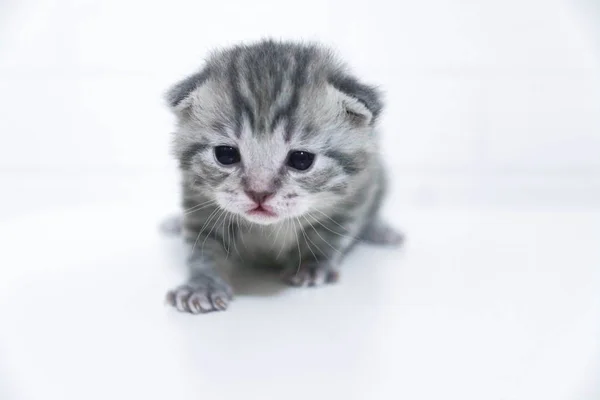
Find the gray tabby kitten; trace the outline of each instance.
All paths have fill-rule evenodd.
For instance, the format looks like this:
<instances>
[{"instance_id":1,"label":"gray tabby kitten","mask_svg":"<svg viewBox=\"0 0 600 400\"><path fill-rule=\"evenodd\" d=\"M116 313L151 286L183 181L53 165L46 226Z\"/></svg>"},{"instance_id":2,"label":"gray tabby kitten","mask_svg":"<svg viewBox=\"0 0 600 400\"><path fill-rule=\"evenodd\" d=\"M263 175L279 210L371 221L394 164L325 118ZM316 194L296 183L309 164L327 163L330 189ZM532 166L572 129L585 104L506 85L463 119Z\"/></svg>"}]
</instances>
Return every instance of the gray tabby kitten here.
<instances>
[{"instance_id":1,"label":"gray tabby kitten","mask_svg":"<svg viewBox=\"0 0 600 400\"><path fill-rule=\"evenodd\" d=\"M292 286L312 286L336 281L342 259L358 241L394 245L401 243L401 236L377 218L385 187L383 170L378 153L376 123L382 109L380 95L374 88L361 83L327 50L315 45L264 41L250 46L238 46L212 54L202 70L175 85L168 93L167 99L178 120L174 148L182 173L184 214L181 224L184 237L192 248L188 263L190 272L187 282L169 292L166 300L178 310L195 314L226 309L234 294L226 279L227 274L236 264L281 268L283 280Z\"/></svg>"}]
</instances>

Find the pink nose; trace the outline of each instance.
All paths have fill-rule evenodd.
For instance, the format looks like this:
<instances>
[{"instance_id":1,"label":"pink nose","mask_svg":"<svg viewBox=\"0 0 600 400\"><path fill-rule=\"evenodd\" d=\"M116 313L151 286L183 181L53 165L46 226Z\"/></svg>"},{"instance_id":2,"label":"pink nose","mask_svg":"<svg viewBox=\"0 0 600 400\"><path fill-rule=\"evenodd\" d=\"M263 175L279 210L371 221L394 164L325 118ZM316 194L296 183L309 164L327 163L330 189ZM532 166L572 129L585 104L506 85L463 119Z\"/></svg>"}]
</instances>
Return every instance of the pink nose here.
<instances>
[{"instance_id":1,"label":"pink nose","mask_svg":"<svg viewBox=\"0 0 600 400\"><path fill-rule=\"evenodd\" d=\"M268 199L274 195L274 192L258 192L249 190L245 190L245 192L250 199L251 199L259 205L267 201L267 199Z\"/></svg>"}]
</instances>

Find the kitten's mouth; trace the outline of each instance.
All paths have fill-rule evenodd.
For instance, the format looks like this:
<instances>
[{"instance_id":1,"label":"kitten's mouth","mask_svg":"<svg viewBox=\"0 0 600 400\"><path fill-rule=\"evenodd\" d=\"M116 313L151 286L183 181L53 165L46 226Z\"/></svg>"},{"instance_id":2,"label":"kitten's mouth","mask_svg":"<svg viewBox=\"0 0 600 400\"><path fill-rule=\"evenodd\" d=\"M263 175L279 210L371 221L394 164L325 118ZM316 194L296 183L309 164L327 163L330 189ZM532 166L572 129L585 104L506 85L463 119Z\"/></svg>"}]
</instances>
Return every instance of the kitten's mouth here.
<instances>
[{"instance_id":1,"label":"kitten's mouth","mask_svg":"<svg viewBox=\"0 0 600 400\"><path fill-rule=\"evenodd\" d=\"M277 214L274 212L267 206L260 205L255 208L248 211L247 212L248 215L267 217L277 217Z\"/></svg>"}]
</instances>

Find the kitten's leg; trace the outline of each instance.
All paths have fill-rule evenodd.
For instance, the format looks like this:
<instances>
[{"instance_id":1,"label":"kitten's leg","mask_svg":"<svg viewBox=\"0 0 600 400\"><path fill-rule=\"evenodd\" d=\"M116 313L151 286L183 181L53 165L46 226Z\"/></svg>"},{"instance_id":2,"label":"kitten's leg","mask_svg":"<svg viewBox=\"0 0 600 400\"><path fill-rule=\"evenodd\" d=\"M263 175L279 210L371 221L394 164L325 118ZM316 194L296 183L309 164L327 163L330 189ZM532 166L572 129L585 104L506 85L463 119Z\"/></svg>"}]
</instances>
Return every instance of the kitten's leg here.
<instances>
[{"instance_id":1,"label":"kitten's leg","mask_svg":"<svg viewBox=\"0 0 600 400\"><path fill-rule=\"evenodd\" d=\"M358 239L369 244L392 246L400 246L404 240L404 235L396 230L386 223L377 218L370 222L369 222L361 232Z\"/></svg>"},{"instance_id":2,"label":"kitten's leg","mask_svg":"<svg viewBox=\"0 0 600 400\"><path fill-rule=\"evenodd\" d=\"M230 285L217 273L218 266L222 266L226 257L222 244L214 238L200 236L189 257L188 262L190 273L187 282L168 292L167 297L167 302L179 311L195 314L226 310L233 297L233 292Z\"/></svg>"},{"instance_id":3,"label":"kitten's leg","mask_svg":"<svg viewBox=\"0 0 600 400\"><path fill-rule=\"evenodd\" d=\"M338 282L339 276L338 268L327 262L314 260L316 261L305 262L294 268L289 268L284 271L283 278L284 282L292 286L300 287L305 286L317 286L325 284Z\"/></svg>"},{"instance_id":4,"label":"kitten's leg","mask_svg":"<svg viewBox=\"0 0 600 400\"><path fill-rule=\"evenodd\" d=\"M306 218L307 225L298 234L298 241L305 246L298 245L303 250L296 253L292 250L291 257L298 253L299 257L288 263L292 266L285 270L283 277L285 282L293 286L314 286L336 282L339 278L339 267L344 257L353 246L359 241L382 245L397 246L403 242L403 235L397 232L383 221L375 219L362 228L358 218L348 218L345 223L343 218L335 219L325 215L322 219Z\"/></svg>"},{"instance_id":5,"label":"kitten's leg","mask_svg":"<svg viewBox=\"0 0 600 400\"><path fill-rule=\"evenodd\" d=\"M359 225L357 219L350 219L347 223L337 222L327 216L322 219L317 219L313 217L305 217L306 225L297 231L299 247L298 253L292 250L289 256L288 267L284 270L283 277L284 282L290 285L299 287L306 286L315 286L337 282L339 278L339 267L345 255L357 241L357 235L359 231Z\"/></svg>"},{"instance_id":6,"label":"kitten's leg","mask_svg":"<svg viewBox=\"0 0 600 400\"><path fill-rule=\"evenodd\" d=\"M182 233L183 225L183 219L181 215L172 215L167 218L161 222L160 227L160 231L165 234L173 236L178 235Z\"/></svg>"}]
</instances>

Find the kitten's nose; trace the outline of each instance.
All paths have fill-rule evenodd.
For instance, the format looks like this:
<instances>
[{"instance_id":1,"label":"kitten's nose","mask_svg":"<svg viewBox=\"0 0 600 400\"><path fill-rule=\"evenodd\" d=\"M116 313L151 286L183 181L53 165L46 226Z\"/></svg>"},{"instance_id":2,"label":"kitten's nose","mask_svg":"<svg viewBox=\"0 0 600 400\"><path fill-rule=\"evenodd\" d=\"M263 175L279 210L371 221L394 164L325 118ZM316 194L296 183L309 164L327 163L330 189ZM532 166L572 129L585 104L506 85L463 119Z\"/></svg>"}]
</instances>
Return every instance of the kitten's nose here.
<instances>
[{"instance_id":1,"label":"kitten's nose","mask_svg":"<svg viewBox=\"0 0 600 400\"><path fill-rule=\"evenodd\" d=\"M259 205L265 202L269 198L273 196L275 192L259 192L250 190L246 190L244 191L247 195L247 196Z\"/></svg>"}]
</instances>

